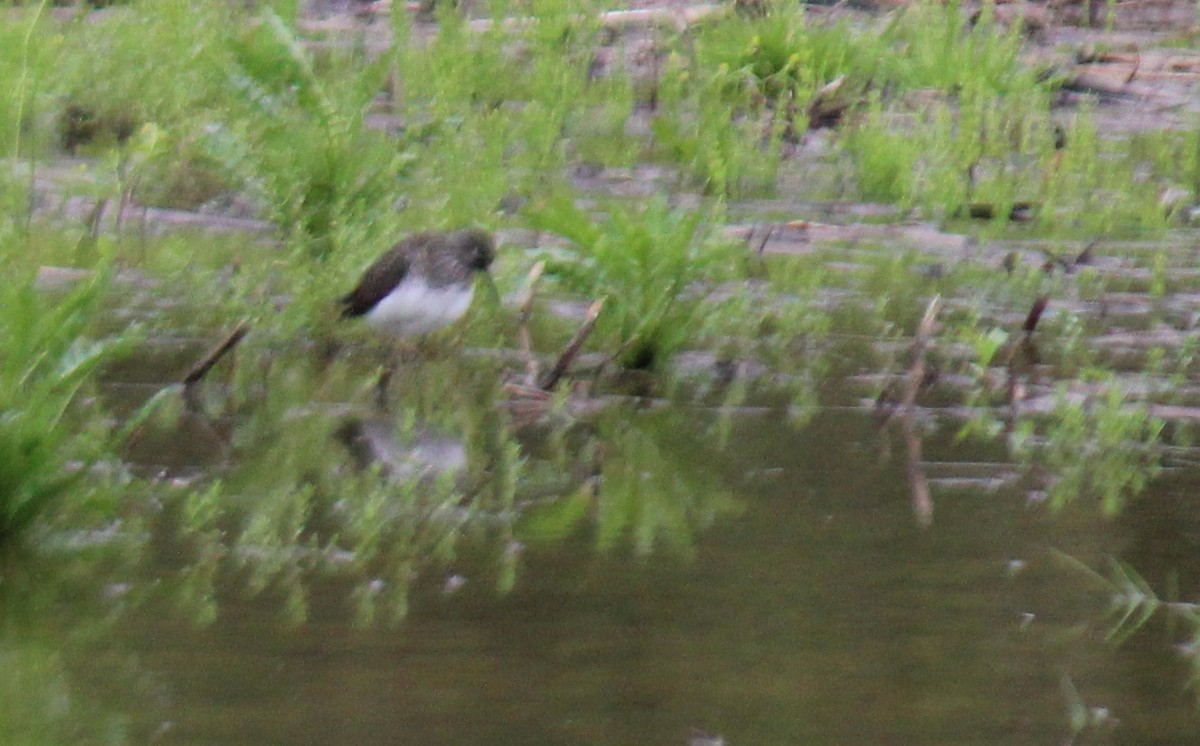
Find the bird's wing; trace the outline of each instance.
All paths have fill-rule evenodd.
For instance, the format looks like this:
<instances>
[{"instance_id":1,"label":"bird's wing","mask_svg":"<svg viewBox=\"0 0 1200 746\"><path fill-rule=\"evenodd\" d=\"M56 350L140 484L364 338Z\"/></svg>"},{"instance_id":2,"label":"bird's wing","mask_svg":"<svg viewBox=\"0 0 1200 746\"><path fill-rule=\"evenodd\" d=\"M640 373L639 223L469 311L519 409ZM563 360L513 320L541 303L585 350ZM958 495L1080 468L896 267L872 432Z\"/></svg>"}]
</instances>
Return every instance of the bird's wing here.
<instances>
[{"instance_id":1,"label":"bird's wing","mask_svg":"<svg viewBox=\"0 0 1200 746\"><path fill-rule=\"evenodd\" d=\"M392 248L366 269L358 284L351 292L340 299L343 318L360 316L370 311L400 283L408 272L410 263L404 252L404 243Z\"/></svg>"}]
</instances>

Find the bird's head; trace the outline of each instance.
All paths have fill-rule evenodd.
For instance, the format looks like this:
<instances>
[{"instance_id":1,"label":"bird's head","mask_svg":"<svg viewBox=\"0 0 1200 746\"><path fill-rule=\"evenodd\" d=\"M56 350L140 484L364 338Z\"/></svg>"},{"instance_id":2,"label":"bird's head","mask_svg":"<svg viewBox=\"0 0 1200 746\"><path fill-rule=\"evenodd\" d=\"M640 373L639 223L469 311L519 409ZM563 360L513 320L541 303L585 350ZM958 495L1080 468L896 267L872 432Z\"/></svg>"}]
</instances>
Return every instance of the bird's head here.
<instances>
[{"instance_id":1,"label":"bird's head","mask_svg":"<svg viewBox=\"0 0 1200 746\"><path fill-rule=\"evenodd\" d=\"M480 229L471 229L458 232L455 237L458 250L462 253L471 269L477 271L486 271L494 261L496 248L493 236L489 233Z\"/></svg>"}]
</instances>

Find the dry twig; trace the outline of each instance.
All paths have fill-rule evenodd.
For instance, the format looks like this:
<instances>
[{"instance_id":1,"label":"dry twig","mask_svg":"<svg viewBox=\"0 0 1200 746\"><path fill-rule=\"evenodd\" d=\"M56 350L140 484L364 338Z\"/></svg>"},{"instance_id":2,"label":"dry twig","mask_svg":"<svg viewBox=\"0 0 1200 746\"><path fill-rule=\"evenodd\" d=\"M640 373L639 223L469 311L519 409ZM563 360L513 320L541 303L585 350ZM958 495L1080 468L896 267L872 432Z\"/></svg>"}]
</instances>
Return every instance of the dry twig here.
<instances>
[{"instance_id":1,"label":"dry twig","mask_svg":"<svg viewBox=\"0 0 1200 746\"><path fill-rule=\"evenodd\" d=\"M906 412L914 406L917 393L925 376L927 352L932 340L934 325L942 304L940 296L935 296L928 304L917 330L912 349L912 358L908 372L906 386L901 401L901 406Z\"/></svg>"},{"instance_id":2,"label":"dry twig","mask_svg":"<svg viewBox=\"0 0 1200 746\"><path fill-rule=\"evenodd\" d=\"M184 387L190 387L203 379L211 369L220 359L234 348L248 332L250 328L249 322L242 322L220 342L205 353L192 367L183 379Z\"/></svg>"},{"instance_id":3,"label":"dry twig","mask_svg":"<svg viewBox=\"0 0 1200 746\"><path fill-rule=\"evenodd\" d=\"M548 391L555 387L574 360L583 344L589 336L604 305L604 298L593 303L588 309L585 319L572 339L560 355L553 368L541 384L541 388Z\"/></svg>"}]
</instances>

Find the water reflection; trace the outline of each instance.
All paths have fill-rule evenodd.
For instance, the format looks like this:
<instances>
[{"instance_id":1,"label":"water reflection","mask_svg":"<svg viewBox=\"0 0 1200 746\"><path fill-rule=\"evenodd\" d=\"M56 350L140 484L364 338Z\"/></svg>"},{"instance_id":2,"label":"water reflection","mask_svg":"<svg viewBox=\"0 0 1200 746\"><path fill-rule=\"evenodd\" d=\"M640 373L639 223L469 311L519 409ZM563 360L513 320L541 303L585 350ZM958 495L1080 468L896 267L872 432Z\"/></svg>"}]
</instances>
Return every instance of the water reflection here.
<instances>
[{"instance_id":1,"label":"water reflection","mask_svg":"<svg viewBox=\"0 0 1200 746\"><path fill-rule=\"evenodd\" d=\"M742 507L723 483L724 477L717 465L719 455L700 418L685 418L681 412L632 412L622 409L606 412L595 431L595 471L578 490L561 499L530 507L521 523L522 535L534 541L553 541L583 533L593 536L597 548L608 551L630 546L637 555L646 556L658 548L689 556L694 553L697 536L720 520L735 516Z\"/></svg>"},{"instance_id":2,"label":"water reflection","mask_svg":"<svg viewBox=\"0 0 1200 746\"><path fill-rule=\"evenodd\" d=\"M0 742L7 744L77 743L145 743L161 728L169 700L156 673L143 667L136 652L116 643L117 631L141 593L115 578L127 578L134 552L123 542L112 541L85 551L39 553L35 558L11 547L0 555ZM107 582L97 587L97 565L105 566Z\"/></svg>"},{"instance_id":3,"label":"water reflection","mask_svg":"<svg viewBox=\"0 0 1200 746\"><path fill-rule=\"evenodd\" d=\"M575 406L570 394L549 398L540 408L543 416L512 421L499 366L487 358L446 357L417 361L401 370L393 387L396 400L386 413L376 407L357 357L244 359L220 384L209 381L185 390L175 406L164 406L136 432L125 454L158 484L154 576L177 608L203 623L215 621L233 596L273 598L289 626L308 620L317 586L340 587L356 625L395 624L409 613L411 591L425 578L450 591L468 583L504 592L516 585L523 545L587 535L602 550L632 549L641 556L660 550L691 556L701 533L741 510L716 466L727 428L663 405L615 398L602 405ZM462 552L491 560L459 569ZM113 396L145 391L120 384Z\"/></svg>"},{"instance_id":4,"label":"water reflection","mask_svg":"<svg viewBox=\"0 0 1200 746\"><path fill-rule=\"evenodd\" d=\"M737 370L702 388L703 404L613 398L585 408L551 396L519 423L505 403L503 367L485 355L421 360L396 377L391 415L374 407L373 370L354 354L314 361L305 351L267 355L248 345L236 367L205 383L196 400L160 409L126 454L152 479L128 484L125 535L142 535L142 542L111 543L105 560L44 568L46 579L15 592L6 572L0 593L13 600L43 590L29 621L58 617L62 623L36 630L8 608L0 650L0 693L15 692L12 742L58 740L68 721L85 732L75 740L194 742L690 742L939 743L1058 742L1072 735L1072 710L1107 710L1125 737L1188 743L1194 718L1190 696L1169 696L1184 678L1149 628L1116 654L1103 646L1106 597L1055 562L1053 549L1098 567L1111 547L1129 541L1131 559L1166 574L1165 546L1186 545L1187 486L1171 488L1177 499L1160 505L1154 486L1122 527L1104 523L1092 511L1068 510L1052 522L1028 509L1024 489L1011 479L937 478L944 465L974 464L986 476L1012 469L1002 441L959 443L955 425L909 403L900 424L906 457L880 460L878 426L860 408L807 408L804 423L787 416L796 389L762 387ZM829 385L832 401L852 401L863 392ZM922 530L920 520L936 499L939 519ZM1184 595L1196 593L1185 569Z\"/></svg>"},{"instance_id":5,"label":"water reflection","mask_svg":"<svg viewBox=\"0 0 1200 746\"><path fill-rule=\"evenodd\" d=\"M457 474L464 472L467 466L467 450L461 439L432 432L413 433L409 439L398 439L394 421L380 419L369 420L350 417L337 427L333 435L346 449L359 469L364 470L377 466L386 477L398 481L430 479L444 473Z\"/></svg>"},{"instance_id":6,"label":"water reflection","mask_svg":"<svg viewBox=\"0 0 1200 746\"><path fill-rule=\"evenodd\" d=\"M685 743L699 733L736 743L938 743L1057 742L1071 732L1060 683L1065 672L1086 707L1108 707L1124 736L1187 743L1192 712L1190 699L1163 697L1165 659L1118 653L1136 674L1127 678L1097 644L1105 629L1078 626L1107 601L1053 561L1049 547L1092 561L1113 544L1112 527L1088 511L1070 511L1054 523L1027 514L1019 491L941 491L937 523L922 531L913 522L904 465L879 463L875 425L868 416L830 410L799 431L770 411L732 418L724 451L711 450L712 417L687 409L613 410L573 430L542 432L523 451L550 465L554 454L587 456L560 484L571 497L514 495L524 519L509 521L500 492L451 484L497 463L464 438L468 467L456 463L445 480L427 472L415 489L346 452L338 428L380 440L371 451L386 452L422 432L396 423L367 436L339 414L312 407L258 447L238 446L248 473L232 467L218 489L179 489L188 496L164 500L182 537L160 528L155 562L124 565L139 601L103 628L77 623L111 594L74 594L62 574L35 619L55 607L76 610L38 638L9 626L3 643L19 652L2 686L26 692L20 726L31 734L56 734L45 704L68 696L76 706L61 718L120 740L211 743L316 740L323 742ZM924 442L926 458L945 462L978 461L987 456L934 431ZM199 627L180 614L188 596L184 576L219 602L209 624ZM420 555L455 520L466 537L434 569ZM501 555L521 566L508 594L496 594L496 561ZM261 489L255 469L298 480L278 495ZM104 661L125 675L59 676ZM213 519L213 500L239 507L232 522ZM403 627L385 625L399 603L410 611ZM486 506L487 521L462 520L467 506ZM205 577L210 548L227 553ZM645 546L673 549L645 560ZM280 620L289 603L305 613ZM27 677L53 671L41 684Z\"/></svg>"},{"instance_id":7,"label":"water reflection","mask_svg":"<svg viewBox=\"0 0 1200 746\"><path fill-rule=\"evenodd\" d=\"M164 713L126 711L138 733L172 722L164 742L318 740L322 742L685 743L697 733L723 737L726 743L863 742L979 743L1060 741L1070 732L1060 678L1067 671L1086 705L1109 707L1129 737L1151 733L1186 744L1189 702L1164 709L1161 689L1127 688L1092 644L1103 629L1078 634L1079 620L1104 599L1078 585L1045 551L1052 546L1085 558L1098 557L1113 540L1106 525L1082 510L1055 523L1030 518L1015 491L987 495L961 490L940 495L938 522L924 531L914 525L902 465L879 465L872 421L839 413L818 416L808 430L796 431L770 416L738 418L731 426L728 452L679 456L708 423L679 411L625 414L634 429L630 453L603 453L584 516L561 533L533 531L540 518L521 525L521 578L506 596L477 580L494 559L485 543L464 547L446 568L468 581L449 595L442 575L428 574L411 587L411 616L402 628L360 627L346 601L348 580L328 576L307 586L308 620L292 632L281 631L276 595L247 596L232 576L217 590L224 600L217 620L201 630L176 623L162 599L127 619L114 644L155 673L170 696ZM643 496L669 485L692 498L690 517L733 498L741 509L709 523L690 553L666 552L646 562L632 537L597 552L604 513L627 516L614 486L635 478L651 460L675 479L638 479ZM925 443L930 457L959 462L973 456L943 437ZM592 438L611 426L598 422Z\"/></svg>"}]
</instances>

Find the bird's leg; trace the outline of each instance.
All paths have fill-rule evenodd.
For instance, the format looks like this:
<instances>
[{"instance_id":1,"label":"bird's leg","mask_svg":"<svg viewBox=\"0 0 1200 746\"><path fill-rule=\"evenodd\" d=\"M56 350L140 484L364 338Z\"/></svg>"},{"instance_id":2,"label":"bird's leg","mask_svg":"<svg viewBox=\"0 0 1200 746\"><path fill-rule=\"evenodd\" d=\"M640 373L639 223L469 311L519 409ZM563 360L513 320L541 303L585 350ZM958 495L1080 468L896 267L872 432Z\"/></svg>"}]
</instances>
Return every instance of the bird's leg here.
<instances>
[{"instance_id":1,"label":"bird's leg","mask_svg":"<svg viewBox=\"0 0 1200 746\"><path fill-rule=\"evenodd\" d=\"M389 402L388 390L396 369L399 363L399 350L391 349L388 353L382 367L379 378L376 385L376 391L377 405L380 410L385 413L390 409Z\"/></svg>"},{"instance_id":2,"label":"bird's leg","mask_svg":"<svg viewBox=\"0 0 1200 746\"><path fill-rule=\"evenodd\" d=\"M389 411L390 407L389 387L391 381L399 370L405 365L413 362L413 355L419 348L414 349L410 343L400 342L402 343L387 346L383 365L376 386L377 405L385 413Z\"/></svg>"},{"instance_id":3,"label":"bird's leg","mask_svg":"<svg viewBox=\"0 0 1200 746\"><path fill-rule=\"evenodd\" d=\"M388 389L394 370L392 364L386 364L382 370L376 385L376 399L378 408L383 412L389 411Z\"/></svg>"}]
</instances>

